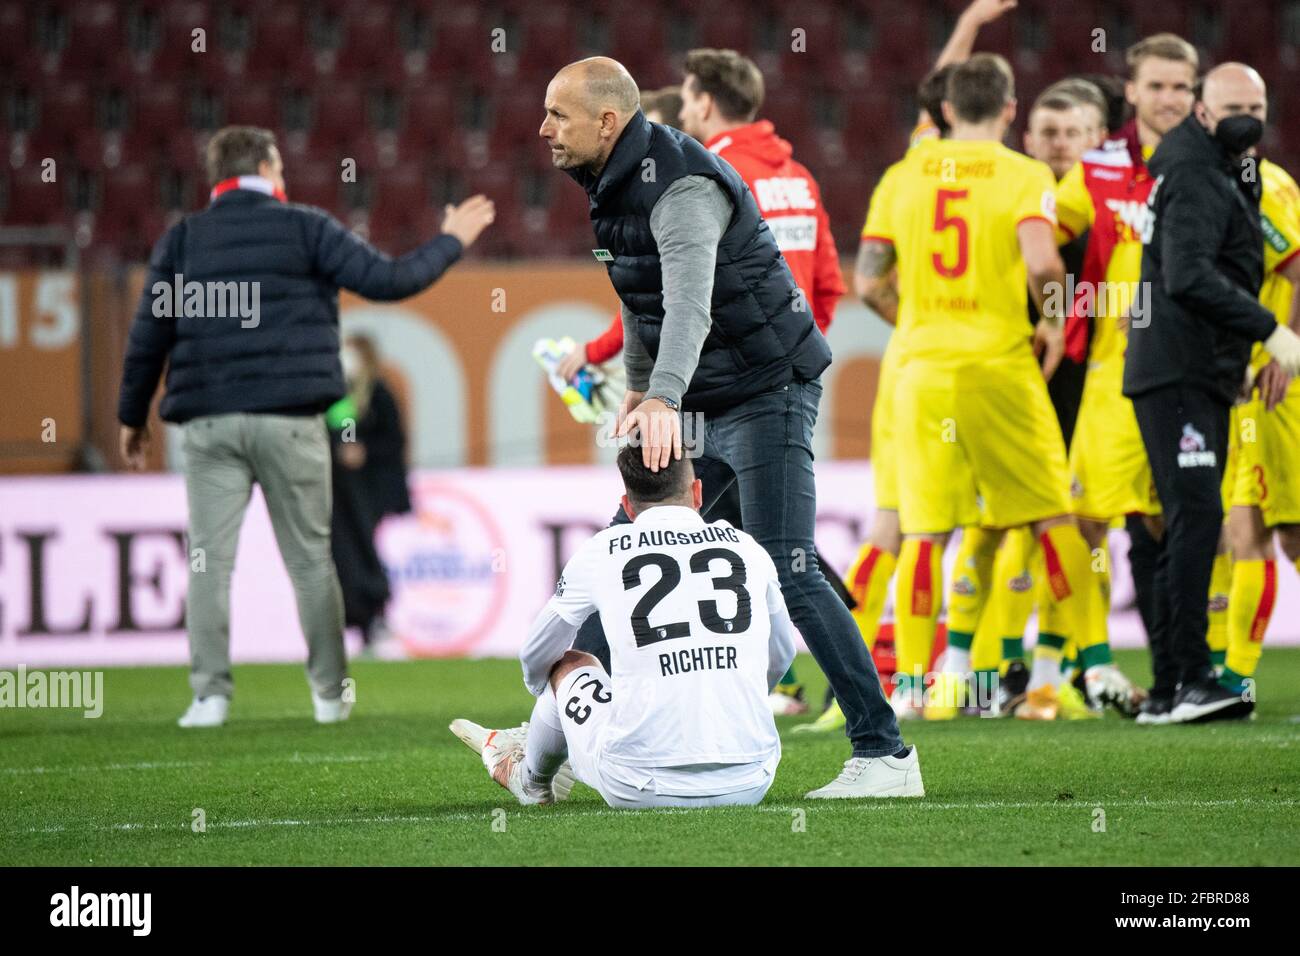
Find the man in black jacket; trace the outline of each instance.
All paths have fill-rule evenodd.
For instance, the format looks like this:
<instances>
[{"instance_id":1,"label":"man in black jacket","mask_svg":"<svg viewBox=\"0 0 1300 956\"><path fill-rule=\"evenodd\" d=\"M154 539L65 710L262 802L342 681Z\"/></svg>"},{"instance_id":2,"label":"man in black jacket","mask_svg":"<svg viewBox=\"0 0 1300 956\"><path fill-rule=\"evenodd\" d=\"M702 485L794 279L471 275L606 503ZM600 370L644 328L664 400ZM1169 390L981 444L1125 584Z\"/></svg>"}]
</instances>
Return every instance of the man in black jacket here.
<instances>
[{"instance_id":1,"label":"man in black jacket","mask_svg":"<svg viewBox=\"0 0 1300 956\"><path fill-rule=\"evenodd\" d=\"M447 211L442 234L404 256L392 258L374 249L321 209L286 203L282 163L272 133L249 126L221 129L208 144L207 163L213 186L209 207L176 223L157 243L129 337L119 401L121 455L129 468L142 469L149 440L147 414L165 362L168 367L160 417L182 425L189 520L189 575L186 612L194 701L179 723L185 727L222 725L233 690L229 649L229 587L239 530L254 482L261 485L281 553L294 587L299 615L309 648L307 668L317 722L335 722L347 718L342 598L330 549L331 449L322 412L346 393L339 355L338 290L343 287L372 300L391 301L414 295L436 281L494 218L493 203L479 195Z\"/></svg>"},{"instance_id":2,"label":"man in black jacket","mask_svg":"<svg viewBox=\"0 0 1300 956\"><path fill-rule=\"evenodd\" d=\"M1172 662L1178 687L1156 684L1151 714L1164 707L1169 717L1143 722L1182 722L1244 716L1254 705L1215 682L1207 642L1207 594L1223 517L1220 489L1228 440L1230 406L1243 385L1252 343L1260 340L1288 374L1300 373L1300 339L1256 300L1263 276L1263 242L1259 215L1260 179L1251 150L1262 134L1261 119L1220 104L1215 86L1236 81L1250 67L1225 63L1205 76L1203 96L1190 116L1165 136L1148 165L1157 180L1148 198L1139 304L1132 309L1124 376L1124 394L1131 398L1166 519L1155 586L1154 626L1150 638L1154 658Z\"/></svg>"}]
</instances>

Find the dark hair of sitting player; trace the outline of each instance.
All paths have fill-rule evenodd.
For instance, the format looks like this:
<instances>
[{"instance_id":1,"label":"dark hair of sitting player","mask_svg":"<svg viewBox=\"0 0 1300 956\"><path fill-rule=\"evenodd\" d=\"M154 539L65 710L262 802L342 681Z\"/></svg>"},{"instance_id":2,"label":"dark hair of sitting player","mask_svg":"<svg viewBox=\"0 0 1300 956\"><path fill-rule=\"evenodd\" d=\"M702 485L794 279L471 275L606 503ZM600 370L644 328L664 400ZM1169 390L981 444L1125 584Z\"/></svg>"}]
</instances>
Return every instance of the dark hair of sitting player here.
<instances>
[{"instance_id":1,"label":"dark hair of sitting player","mask_svg":"<svg viewBox=\"0 0 1300 956\"><path fill-rule=\"evenodd\" d=\"M669 504L693 507L692 486L695 476L691 458L684 456L680 459L670 457L668 465L653 472L643 464L642 449L639 445L629 444L621 449L617 457L617 462L629 502L638 513L651 506Z\"/></svg>"}]
</instances>

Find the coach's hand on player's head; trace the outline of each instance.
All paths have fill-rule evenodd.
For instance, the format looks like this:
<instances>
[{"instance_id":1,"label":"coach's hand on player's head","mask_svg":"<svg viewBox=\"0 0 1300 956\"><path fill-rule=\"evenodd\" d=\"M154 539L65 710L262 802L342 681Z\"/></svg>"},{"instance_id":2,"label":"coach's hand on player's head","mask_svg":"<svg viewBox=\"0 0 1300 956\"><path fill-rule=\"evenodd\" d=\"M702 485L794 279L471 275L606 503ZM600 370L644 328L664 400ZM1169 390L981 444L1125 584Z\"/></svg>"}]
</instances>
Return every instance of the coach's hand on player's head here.
<instances>
[{"instance_id":1,"label":"coach's hand on player's head","mask_svg":"<svg viewBox=\"0 0 1300 956\"><path fill-rule=\"evenodd\" d=\"M641 444L643 464L653 472L667 466L671 458L682 459L681 425L679 414L658 399L653 398L636 404L621 422L618 433L619 438L630 435L635 431Z\"/></svg>"},{"instance_id":2,"label":"coach's hand on player's head","mask_svg":"<svg viewBox=\"0 0 1300 956\"><path fill-rule=\"evenodd\" d=\"M622 425L631 411L641 404L645 396L644 392L627 389L617 412L615 427L617 434L622 435Z\"/></svg>"},{"instance_id":3,"label":"coach's hand on player's head","mask_svg":"<svg viewBox=\"0 0 1300 956\"><path fill-rule=\"evenodd\" d=\"M1040 362L1045 380L1050 381L1064 355L1065 349L1064 331L1062 327L1048 319L1040 319L1036 325L1033 340L1034 353Z\"/></svg>"},{"instance_id":4,"label":"coach's hand on player's head","mask_svg":"<svg viewBox=\"0 0 1300 956\"><path fill-rule=\"evenodd\" d=\"M136 427L121 425L119 436L119 446L121 458L129 469L138 471L144 469L150 440L148 426Z\"/></svg>"},{"instance_id":5,"label":"coach's hand on player's head","mask_svg":"<svg viewBox=\"0 0 1300 956\"><path fill-rule=\"evenodd\" d=\"M480 194L471 197L457 206L447 205L441 231L457 238L466 249L473 244L484 229L494 221L495 209L493 201Z\"/></svg>"}]
</instances>

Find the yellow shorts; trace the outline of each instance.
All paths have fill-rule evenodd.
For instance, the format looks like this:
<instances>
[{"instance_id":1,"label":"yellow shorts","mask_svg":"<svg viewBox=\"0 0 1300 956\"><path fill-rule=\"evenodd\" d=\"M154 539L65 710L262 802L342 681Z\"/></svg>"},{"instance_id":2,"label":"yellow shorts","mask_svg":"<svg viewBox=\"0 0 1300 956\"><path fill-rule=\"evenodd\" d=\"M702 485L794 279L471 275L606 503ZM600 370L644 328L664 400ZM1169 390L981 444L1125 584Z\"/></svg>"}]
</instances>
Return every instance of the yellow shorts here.
<instances>
[{"instance_id":1,"label":"yellow shorts","mask_svg":"<svg viewBox=\"0 0 1300 956\"><path fill-rule=\"evenodd\" d=\"M900 525L904 534L941 533L972 522L969 487L975 490L979 524L996 528L1014 527L1069 512L1068 475L1063 437L1037 362L1027 344L1023 352L991 364L955 370L939 364L909 360L900 370L895 397L897 411L895 440L900 452L898 474Z\"/></svg>"},{"instance_id":2,"label":"yellow shorts","mask_svg":"<svg viewBox=\"0 0 1300 956\"><path fill-rule=\"evenodd\" d=\"M897 462L897 450L894 443L894 418L895 414L894 391L896 384L898 352L893 346L891 338L891 346L887 346L881 362L876 395L873 406L871 424L871 454L876 508L882 510L898 510Z\"/></svg>"},{"instance_id":3,"label":"yellow shorts","mask_svg":"<svg viewBox=\"0 0 1300 956\"><path fill-rule=\"evenodd\" d=\"M1106 522L1132 513L1159 514L1161 510L1146 453L1131 402L1122 395L1123 360L1122 356L1089 365L1069 457L1071 510L1080 517Z\"/></svg>"},{"instance_id":4,"label":"yellow shorts","mask_svg":"<svg viewBox=\"0 0 1300 956\"><path fill-rule=\"evenodd\" d=\"M1282 402L1273 411L1265 411L1256 391L1251 401L1233 408L1229 458L1233 478L1230 505L1260 507L1266 527L1300 523L1300 386L1293 384Z\"/></svg>"}]
</instances>

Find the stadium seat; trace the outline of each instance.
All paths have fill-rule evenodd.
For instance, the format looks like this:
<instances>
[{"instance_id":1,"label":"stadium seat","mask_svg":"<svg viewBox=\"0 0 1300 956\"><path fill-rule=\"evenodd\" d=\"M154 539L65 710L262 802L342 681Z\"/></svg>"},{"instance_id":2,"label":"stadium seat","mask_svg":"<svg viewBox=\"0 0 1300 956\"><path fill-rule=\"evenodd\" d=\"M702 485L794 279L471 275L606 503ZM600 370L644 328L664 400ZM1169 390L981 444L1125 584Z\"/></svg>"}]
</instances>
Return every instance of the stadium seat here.
<instances>
[{"instance_id":1,"label":"stadium seat","mask_svg":"<svg viewBox=\"0 0 1300 956\"><path fill-rule=\"evenodd\" d=\"M101 217L109 218L126 215L142 209L152 208L157 204L158 194L154 178L149 168L142 163L129 163L112 170L103 170L99 175L102 188L97 212Z\"/></svg>"},{"instance_id":2,"label":"stadium seat","mask_svg":"<svg viewBox=\"0 0 1300 956\"><path fill-rule=\"evenodd\" d=\"M0 3L0 66L12 71L24 54L30 49L32 27L30 22L27 4L13 0ZM11 71L10 75L19 75Z\"/></svg>"},{"instance_id":3,"label":"stadium seat","mask_svg":"<svg viewBox=\"0 0 1300 956\"><path fill-rule=\"evenodd\" d=\"M273 86L269 84L243 83L236 89L221 91L223 123L228 124L249 125L275 129L279 124L279 99Z\"/></svg>"},{"instance_id":4,"label":"stadium seat","mask_svg":"<svg viewBox=\"0 0 1300 956\"><path fill-rule=\"evenodd\" d=\"M336 213L340 206L341 181L339 168L332 163L303 160L285 169L286 191L291 201L318 206Z\"/></svg>"},{"instance_id":5,"label":"stadium seat","mask_svg":"<svg viewBox=\"0 0 1300 956\"><path fill-rule=\"evenodd\" d=\"M58 181L50 183L43 180L39 163L29 162L20 169L7 169L6 196L3 221L7 225L40 225L54 222L60 217L63 198L63 184Z\"/></svg>"},{"instance_id":6,"label":"stadium seat","mask_svg":"<svg viewBox=\"0 0 1300 956\"><path fill-rule=\"evenodd\" d=\"M64 82L47 86L40 99L41 126L46 132L67 135L94 125L94 103L89 87L84 83Z\"/></svg>"}]
</instances>

